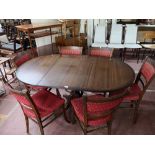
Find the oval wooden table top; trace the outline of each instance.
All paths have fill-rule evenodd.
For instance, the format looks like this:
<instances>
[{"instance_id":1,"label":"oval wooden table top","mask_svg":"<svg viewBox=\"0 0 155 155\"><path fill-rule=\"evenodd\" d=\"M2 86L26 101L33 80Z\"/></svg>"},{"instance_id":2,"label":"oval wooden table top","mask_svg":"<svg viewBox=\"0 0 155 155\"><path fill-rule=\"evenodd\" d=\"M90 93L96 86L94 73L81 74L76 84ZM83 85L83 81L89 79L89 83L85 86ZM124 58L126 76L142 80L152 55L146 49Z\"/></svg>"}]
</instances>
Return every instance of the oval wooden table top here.
<instances>
[{"instance_id":1,"label":"oval wooden table top","mask_svg":"<svg viewBox=\"0 0 155 155\"><path fill-rule=\"evenodd\" d=\"M133 69L128 65L116 59L109 59L101 57L96 57L85 55L75 56L63 55L49 55L47 56L41 56L33 59L27 62L20 66L17 70L17 78L21 81L27 84L38 86L42 86L54 88L67 88L71 90L78 90L100 92L109 92L129 87L133 83L135 76Z\"/></svg>"}]
</instances>

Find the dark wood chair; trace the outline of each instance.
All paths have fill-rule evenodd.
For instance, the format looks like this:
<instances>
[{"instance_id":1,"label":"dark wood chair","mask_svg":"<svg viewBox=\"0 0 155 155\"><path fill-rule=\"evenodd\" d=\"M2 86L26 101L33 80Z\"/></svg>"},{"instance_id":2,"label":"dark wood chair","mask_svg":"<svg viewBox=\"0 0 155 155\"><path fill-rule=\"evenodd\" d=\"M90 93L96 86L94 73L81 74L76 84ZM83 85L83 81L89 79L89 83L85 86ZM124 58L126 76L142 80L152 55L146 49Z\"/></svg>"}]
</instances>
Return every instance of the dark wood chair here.
<instances>
[{"instance_id":1,"label":"dark wood chair","mask_svg":"<svg viewBox=\"0 0 155 155\"><path fill-rule=\"evenodd\" d=\"M147 57L143 63L139 72L134 83L133 84L128 90L128 92L126 96L124 98L125 101L129 101L133 103L133 101L135 106L134 109L134 116L133 123L136 123L138 115L138 112L139 106L146 91L152 81L155 77L155 61L149 57Z\"/></svg>"},{"instance_id":2,"label":"dark wood chair","mask_svg":"<svg viewBox=\"0 0 155 155\"><path fill-rule=\"evenodd\" d=\"M6 83L6 81L2 71L0 67L0 80L2 83L2 85L3 89L0 89L0 96L6 93L6 91L4 83Z\"/></svg>"},{"instance_id":3,"label":"dark wood chair","mask_svg":"<svg viewBox=\"0 0 155 155\"><path fill-rule=\"evenodd\" d=\"M113 114L117 107L119 106L123 99L123 94L124 93L120 94L119 95L106 98L104 96L100 95L94 95L90 96L84 95L83 97L75 99L72 100L71 103L76 117L79 122L84 134L86 134L97 129L104 127L108 127L108 134L111 134L111 129L113 117Z\"/></svg>"},{"instance_id":4,"label":"dark wood chair","mask_svg":"<svg viewBox=\"0 0 155 155\"><path fill-rule=\"evenodd\" d=\"M22 49L21 45L16 42L16 37L12 40L10 41L7 36L8 35L4 35L0 36L0 47L1 49L5 49L11 51L15 52L14 53L20 50L22 50Z\"/></svg>"},{"instance_id":5,"label":"dark wood chair","mask_svg":"<svg viewBox=\"0 0 155 155\"><path fill-rule=\"evenodd\" d=\"M73 46L61 46L63 47L59 47L59 53L63 55L82 55L82 53L83 47Z\"/></svg>"},{"instance_id":6,"label":"dark wood chair","mask_svg":"<svg viewBox=\"0 0 155 155\"><path fill-rule=\"evenodd\" d=\"M105 48L91 48L90 51L90 55L93 56L100 56L104 57L111 58L113 54L113 49Z\"/></svg>"},{"instance_id":7,"label":"dark wood chair","mask_svg":"<svg viewBox=\"0 0 155 155\"><path fill-rule=\"evenodd\" d=\"M22 110L25 117L27 132L29 135L29 119L30 119L36 123L39 126L41 134L44 134L44 128L52 122L59 116L63 113L66 120L67 121L65 110L65 100L60 97L44 89L39 91L33 95L31 96L27 90L25 89L22 91L16 90L9 86L11 93L16 99L20 105Z\"/></svg>"},{"instance_id":8,"label":"dark wood chair","mask_svg":"<svg viewBox=\"0 0 155 155\"><path fill-rule=\"evenodd\" d=\"M126 90L127 92L123 99L123 102L131 102L132 107L134 108L134 112L133 123L135 123L137 122L139 106L147 89L155 77L155 61L149 57L146 57L146 58L143 63L136 78L134 83ZM111 96L115 95L124 91L125 90L119 90L121 91L111 93L110 96Z\"/></svg>"}]
</instances>

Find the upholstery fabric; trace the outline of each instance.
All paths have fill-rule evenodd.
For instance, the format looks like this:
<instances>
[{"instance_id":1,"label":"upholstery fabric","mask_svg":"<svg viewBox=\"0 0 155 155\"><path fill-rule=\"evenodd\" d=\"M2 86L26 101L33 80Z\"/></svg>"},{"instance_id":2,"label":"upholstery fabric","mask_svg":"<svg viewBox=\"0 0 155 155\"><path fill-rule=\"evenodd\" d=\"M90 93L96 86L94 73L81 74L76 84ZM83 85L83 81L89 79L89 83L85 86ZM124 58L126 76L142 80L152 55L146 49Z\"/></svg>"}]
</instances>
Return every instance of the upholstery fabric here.
<instances>
[{"instance_id":1,"label":"upholstery fabric","mask_svg":"<svg viewBox=\"0 0 155 155\"><path fill-rule=\"evenodd\" d=\"M91 49L91 55L94 56L98 56L109 57L109 59L112 55L112 51L111 51L108 49Z\"/></svg>"},{"instance_id":2,"label":"upholstery fabric","mask_svg":"<svg viewBox=\"0 0 155 155\"><path fill-rule=\"evenodd\" d=\"M88 102L87 105L87 111L89 115L94 114L100 113L102 112L106 112L106 111L114 108L120 104L122 100L121 98L114 101L111 101L103 103L94 103ZM73 107L76 114L80 121L84 122L84 120L83 105L82 98L77 98L79 99L73 99L71 103ZM88 125L93 126L98 126L102 125L107 122L111 120L112 119L112 115L110 114L111 115L104 116L104 117L93 120L89 120L88 118ZM93 95L88 97L90 99L100 99L102 98L103 100L103 96L99 95Z\"/></svg>"},{"instance_id":3,"label":"upholstery fabric","mask_svg":"<svg viewBox=\"0 0 155 155\"><path fill-rule=\"evenodd\" d=\"M22 64L31 59L30 56L31 55L26 54L24 55L19 59L15 62L17 67L21 66Z\"/></svg>"},{"instance_id":4,"label":"upholstery fabric","mask_svg":"<svg viewBox=\"0 0 155 155\"><path fill-rule=\"evenodd\" d=\"M64 99L61 98L52 93L45 90L42 90L38 92L32 96L32 100L33 100L38 110L41 117L42 118L49 115L50 114L56 110L61 106L64 104ZM27 106L31 107L31 106L30 102L26 99L26 97L19 95L13 93L13 94L19 103L21 103ZM27 116L32 118L36 118L36 117L35 113L31 110L24 108L24 112Z\"/></svg>"},{"instance_id":5,"label":"upholstery fabric","mask_svg":"<svg viewBox=\"0 0 155 155\"><path fill-rule=\"evenodd\" d=\"M61 54L66 55L81 55L83 53L79 50L67 49L61 49L60 52Z\"/></svg>"},{"instance_id":6,"label":"upholstery fabric","mask_svg":"<svg viewBox=\"0 0 155 155\"><path fill-rule=\"evenodd\" d=\"M2 44L2 48L13 50L14 50L14 44L15 43L8 43L6 44ZM17 43L16 44L16 49L15 50L19 50L21 47L21 45Z\"/></svg>"},{"instance_id":7,"label":"upholstery fabric","mask_svg":"<svg viewBox=\"0 0 155 155\"><path fill-rule=\"evenodd\" d=\"M155 73L155 69L152 65L147 62L146 61L141 70L141 73L147 81L148 82L152 77Z\"/></svg>"},{"instance_id":8,"label":"upholstery fabric","mask_svg":"<svg viewBox=\"0 0 155 155\"><path fill-rule=\"evenodd\" d=\"M139 99L139 96L142 91L138 85L139 84L133 84L128 90L127 95L124 96L124 99L127 100L131 100L135 101Z\"/></svg>"}]
</instances>

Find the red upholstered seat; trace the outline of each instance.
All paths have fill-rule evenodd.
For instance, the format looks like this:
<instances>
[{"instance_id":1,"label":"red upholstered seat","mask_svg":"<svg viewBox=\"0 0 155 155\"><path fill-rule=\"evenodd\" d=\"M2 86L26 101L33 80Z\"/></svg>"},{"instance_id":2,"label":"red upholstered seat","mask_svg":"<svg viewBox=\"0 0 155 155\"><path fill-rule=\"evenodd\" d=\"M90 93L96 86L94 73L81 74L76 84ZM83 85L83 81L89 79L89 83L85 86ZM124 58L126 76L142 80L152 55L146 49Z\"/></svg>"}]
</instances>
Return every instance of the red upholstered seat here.
<instances>
[{"instance_id":1,"label":"red upholstered seat","mask_svg":"<svg viewBox=\"0 0 155 155\"><path fill-rule=\"evenodd\" d=\"M18 59L15 63L18 68L20 66L27 61L31 59L30 55L28 54L23 55L20 59Z\"/></svg>"},{"instance_id":2,"label":"red upholstered seat","mask_svg":"<svg viewBox=\"0 0 155 155\"><path fill-rule=\"evenodd\" d=\"M108 58L112 57L113 52L110 50L106 48L107 49L103 48L105 49L97 48L92 48L90 52L91 55L94 56L99 56L108 57Z\"/></svg>"},{"instance_id":3,"label":"red upholstered seat","mask_svg":"<svg viewBox=\"0 0 155 155\"><path fill-rule=\"evenodd\" d=\"M49 115L50 114L56 110L61 106L64 104L64 99L61 98L50 92L46 90L42 90L40 91L39 91L35 94L32 96L32 100L33 100L41 117L42 118ZM13 94L16 98L18 102L30 107L32 107L30 103L26 98L25 96L21 96L17 94L14 94L13 92ZM36 116L34 112L35 111L30 110L26 108L23 109L25 114L29 117L35 118Z\"/></svg>"},{"instance_id":4,"label":"red upholstered seat","mask_svg":"<svg viewBox=\"0 0 155 155\"><path fill-rule=\"evenodd\" d=\"M87 102L87 112L89 115L94 114L99 114L103 112L105 112L114 108L120 104L122 100L122 98L115 100L106 102L104 103L95 103ZM78 99L71 100L73 101L71 102L75 112L80 121L84 122L84 118L83 103L82 98L78 98ZM112 115L110 114L108 115L104 115L106 116L95 119L88 119L88 125L93 126L98 126L103 125L112 119ZM103 99L103 96L99 95L93 95L88 97L90 99Z\"/></svg>"},{"instance_id":5,"label":"red upholstered seat","mask_svg":"<svg viewBox=\"0 0 155 155\"><path fill-rule=\"evenodd\" d=\"M128 89L127 93L128 94L124 96L124 99L127 100L134 100L132 101L137 100L139 99L139 96L142 91L138 85L139 84L134 84Z\"/></svg>"}]
</instances>

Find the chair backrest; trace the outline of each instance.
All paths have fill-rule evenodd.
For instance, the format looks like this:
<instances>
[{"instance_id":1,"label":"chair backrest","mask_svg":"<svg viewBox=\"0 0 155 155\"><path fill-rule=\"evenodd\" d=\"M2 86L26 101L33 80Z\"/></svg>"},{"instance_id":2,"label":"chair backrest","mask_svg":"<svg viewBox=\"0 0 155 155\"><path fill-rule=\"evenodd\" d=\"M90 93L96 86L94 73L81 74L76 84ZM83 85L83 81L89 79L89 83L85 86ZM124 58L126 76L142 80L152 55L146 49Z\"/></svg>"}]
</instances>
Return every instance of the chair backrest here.
<instances>
[{"instance_id":1,"label":"chair backrest","mask_svg":"<svg viewBox=\"0 0 155 155\"><path fill-rule=\"evenodd\" d=\"M28 91L27 90L21 91L16 90L9 86L9 88L11 92L11 93L16 99L20 105L23 111L23 112L26 116L31 118L34 119L34 118L39 119L41 118L36 106Z\"/></svg>"},{"instance_id":2,"label":"chair backrest","mask_svg":"<svg viewBox=\"0 0 155 155\"><path fill-rule=\"evenodd\" d=\"M142 93L141 98L142 98L146 90L149 86L152 81L155 77L155 61L149 57L147 57L143 63L139 72L136 78L135 83L143 85L142 86Z\"/></svg>"},{"instance_id":3,"label":"chair backrest","mask_svg":"<svg viewBox=\"0 0 155 155\"><path fill-rule=\"evenodd\" d=\"M105 25L100 25L96 26L94 38L94 43L105 43L106 41L106 36Z\"/></svg>"},{"instance_id":4,"label":"chair backrest","mask_svg":"<svg viewBox=\"0 0 155 155\"><path fill-rule=\"evenodd\" d=\"M91 48L90 53L91 56L99 56L111 58L113 54L113 49L105 48Z\"/></svg>"},{"instance_id":5,"label":"chair backrest","mask_svg":"<svg viewBox=\"0 0 155 155\"><path fill-rule=\"evenodd\" d=\"M112 26L110 36L110 43L116 43L117 45L117 43L121 44L122 42L122 25L120 24L112 24Z\"/></svg>"},{"instance_id":6,"label":"chair backrest","mask_svg":"<svg viewBox=\"0 0 155 155\"><path fill-rule=\"evenodd\" d=\"M110 118L112 115L112 114L120 104L122 102L123 98L124 94L125 96L125 91L121 94L116 95L118 96L114 96L106 98L102 95L96 95L88 96L84 95L83 98L83 104L84 120L84 124L87 125L89 120L94 120L107 117L109 116Z\"/></svg>"},{"instance_id":7,"label":"chair backrest","mask_svg":"<svg viewBox=\"0 0 155 155\"><path fill-rule=\"evenodd\" d=\"M130 43L128 44L132 43L136 43L137 41L137 32L138 28L136 24L126 24L126 30L124 43Z\"/></svg>"},{"instance_id":8,"label":"chair backrest","mask_svg":"<svg viewBox=\"0 0 155 155\"><path fill-rule=\"evenodd\" d=\"M73 46L62 46L64 47L59 47L59 53L63 55L82 55L82 53L83 47Z\"/></svg>"},{"instance_id":9,"label":"chair backrest","mask_svg":"<svg viewBox=\"0 0 155 155\"><path fill-rule=\"evenodd\" d=\"M24 54L26 55L21 56L19 59L15 61L16 66L18 67L25 63L27 61L31 59L31 56L28 54Z\"/></svg>"},{"instance_id":10,"label":"chair backrest","mask_svg":"<svg viewBox=\"0 0 155 155\"><path fill-rule=\"evenodd\" d=\"M9 43L9 41L7 35L1 35L0 38L0 42L5 43Z\"/></svg>"}]
</instances>

